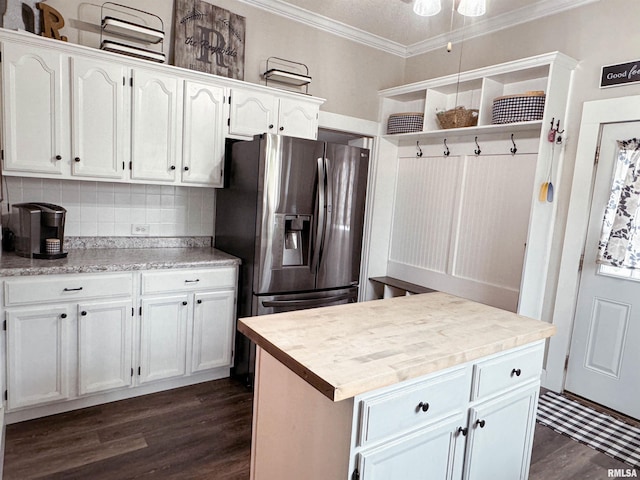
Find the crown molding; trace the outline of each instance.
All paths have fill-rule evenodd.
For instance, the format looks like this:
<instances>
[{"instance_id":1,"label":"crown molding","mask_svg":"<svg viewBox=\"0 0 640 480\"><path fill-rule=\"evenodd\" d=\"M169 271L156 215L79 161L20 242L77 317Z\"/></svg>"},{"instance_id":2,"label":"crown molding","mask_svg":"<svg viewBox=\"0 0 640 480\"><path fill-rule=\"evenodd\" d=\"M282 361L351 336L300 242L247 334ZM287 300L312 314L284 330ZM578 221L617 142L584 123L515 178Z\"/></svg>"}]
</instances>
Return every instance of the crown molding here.
<instances>
[{"instance_id":1,"label":"crown molding","mask_svg":"<svg viewBox=\"0 0 640 480\"><path fill-rule=\"evenodd\" d=\"M425 41L406 46L400 43L391 41L382 37L348 25L325 16L319 15L281 0L237 0L260 9L321 30L400 57L407 58L442 48L450 41L455 43L495 32L582 6L600 1L601 0L544 0L533 5L497 16L478 21L464 28L455 30L449 33L435 36Z\"/></svg>"},{"instance_id":2,"label":"crown molding","mask_svg":"<svg viewBox=\"0 0 640 480\"><path fill-rule=\"evenodd\" d=\"M348 25L325 16L317 14L280 0L238 0L241 2L263 10L318 29L365 45L389 53L400 56L405 57L407 49L405 45L395 42Z\"/></svg>"}]
</instances>

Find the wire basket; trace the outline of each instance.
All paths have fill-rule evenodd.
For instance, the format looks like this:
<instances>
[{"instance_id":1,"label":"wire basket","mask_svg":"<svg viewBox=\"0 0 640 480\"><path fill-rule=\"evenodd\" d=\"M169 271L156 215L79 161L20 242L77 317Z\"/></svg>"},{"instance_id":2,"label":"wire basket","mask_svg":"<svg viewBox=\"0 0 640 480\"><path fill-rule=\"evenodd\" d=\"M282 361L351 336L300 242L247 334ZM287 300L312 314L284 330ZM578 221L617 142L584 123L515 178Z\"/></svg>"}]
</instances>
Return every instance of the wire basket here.
<instances>
[{"instance_id":1,"label":"wire basket","mask_svg":"<svg viewBox=\"0 0 640 480\"><path fill-rule=\"evenodd\" d=\"M476 126L478 122L478 117L479 109L470 109L460 106L453 109L436 113L437 120L442 129L459 128Z\"/></svg>"}]
</instances>

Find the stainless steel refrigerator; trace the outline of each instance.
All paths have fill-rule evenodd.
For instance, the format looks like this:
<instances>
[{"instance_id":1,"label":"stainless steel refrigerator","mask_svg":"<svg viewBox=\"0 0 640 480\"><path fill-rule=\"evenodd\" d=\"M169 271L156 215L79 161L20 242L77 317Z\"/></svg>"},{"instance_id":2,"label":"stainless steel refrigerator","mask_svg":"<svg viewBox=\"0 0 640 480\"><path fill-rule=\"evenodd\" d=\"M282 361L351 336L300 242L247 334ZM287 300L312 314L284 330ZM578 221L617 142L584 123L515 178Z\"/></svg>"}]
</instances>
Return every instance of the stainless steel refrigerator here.
<instances>
[{"instance_id":1,"label":"stainless steel refrigerator","mask_svg":"<svg viewBox=\"0 0 640 480\"><path fill-rule=\"evenodd\" d=\"M238 310L239 317L245 317L347 303L357 301L369 156L367 149L263 133L250 141L239 141L227 144L225 171L225 188L218 190L216 196L215 247L241 258ZM237 331L234 374L252 383L255 348L248 339Z\"/></svg>"}]
</instances>

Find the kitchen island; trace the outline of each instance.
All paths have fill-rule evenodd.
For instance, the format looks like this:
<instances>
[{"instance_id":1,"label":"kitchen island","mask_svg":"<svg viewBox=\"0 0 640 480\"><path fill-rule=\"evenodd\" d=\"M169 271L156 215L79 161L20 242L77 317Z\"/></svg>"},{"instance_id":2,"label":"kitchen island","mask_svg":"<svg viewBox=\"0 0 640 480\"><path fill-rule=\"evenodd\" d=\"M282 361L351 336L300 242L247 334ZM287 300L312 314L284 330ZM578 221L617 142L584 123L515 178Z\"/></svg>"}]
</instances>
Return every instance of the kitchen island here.
<instances>
[{"instance_id":1,"label":"kitchen island","mask_svg":"<svg viewBox=\"0 0 640 480\"><path fill-rule=\"evenodd\" d=\"M373 479L454 478L515 480L527 478L544 350L544 340L556 332L552 325L447 294L438 292L238 320L238 329L258 345L251 468L253 480L312 479Z\"/></svg>"}]
</instances>

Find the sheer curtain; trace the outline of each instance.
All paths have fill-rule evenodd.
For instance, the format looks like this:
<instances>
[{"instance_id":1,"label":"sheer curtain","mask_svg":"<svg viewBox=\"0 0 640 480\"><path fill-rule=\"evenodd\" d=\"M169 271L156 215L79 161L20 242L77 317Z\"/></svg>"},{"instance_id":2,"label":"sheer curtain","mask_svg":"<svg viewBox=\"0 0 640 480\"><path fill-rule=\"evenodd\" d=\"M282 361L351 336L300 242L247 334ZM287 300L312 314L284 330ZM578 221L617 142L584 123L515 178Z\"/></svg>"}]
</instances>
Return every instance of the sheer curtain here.
<instances>
[{"instance_id":1,"label":"sheer curtain","mask_svg":"<svg viewBox=\"0 0 640 480\"><path fill-rule=\"evenodd\" d=\"M597 263L630 269L640 268L640 231L638 211L640 207L640 140L635 138L627 141L618 141L618 156L612 184L611 192L604 216L602 230L600 238Z\"/></svg>"}]
</instances>

